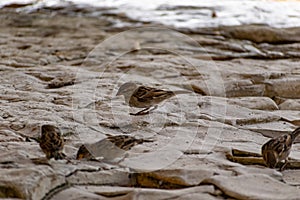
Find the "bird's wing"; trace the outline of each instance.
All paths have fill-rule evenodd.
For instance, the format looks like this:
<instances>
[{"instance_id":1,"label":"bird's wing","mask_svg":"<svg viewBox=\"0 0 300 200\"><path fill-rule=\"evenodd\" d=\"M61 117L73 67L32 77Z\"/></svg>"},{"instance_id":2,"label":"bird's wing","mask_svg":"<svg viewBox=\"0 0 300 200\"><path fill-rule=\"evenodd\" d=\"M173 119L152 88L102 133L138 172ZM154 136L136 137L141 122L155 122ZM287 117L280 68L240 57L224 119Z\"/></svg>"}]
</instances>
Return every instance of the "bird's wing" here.
<instances>
[{"instance_id":1,"label":"bird's wing","mask_svg":"<svg viewBox=\"0 0 300 200\"><path fill-rule=\"evenodd\" d=\"M116 136L109 136L107 139L111 142L116 146L120 148L121 149L125 150L129 150L134 144L133 145L134 141L134 138L130 136L122 135L118 135Z\"/></svg>"},{"instance_id":2,"label":"bird's wing","mask_svg":"<svg viewBox=\"0 0 300 200\"><path fill-rule=\"evenodd\" d=\"M141 86L134 92L134 96L140 100L138 101L144 102L142 101L147 101L158 98L167 98L174 95L175 94L171 91L167 91L153 88L149 87Z\"/></svg>"},{"instance_id":3,"label":"bird's wing","mask_svg":"<svg viewBox=\"0 0 300 200\"><path fill-rule=\"evenodd\" d=\"M143 143L143 140L139 139L136 139L135 137L124 135L119 135L115 136L109 136L107 139L115 145L121 149L126 150L126 151L131 149L131 148L137 144Z\"/></svg>"},{"instance_id":4,"label":"bird's wing","mask_svg":"<svg viewBox=\"0 0 300 200\"><path fill-rule=\"evenodd\" d=\"M262 154L263 158L266 162L266 165L271 168L275 168L277 164L279 159L278 152L278 151L282 151L280 150L281 148L280 143L275 139L270 139L269 141L265 143L262 147Z\"/></svg>"},{"instance_id":5,"label":"bird's wing","mask_svg":"<svg viewBox=\"0 0 300 200\"><path fill-rule=\"evenodd\" d=\"M278 154L276 152L270 150L266 151L263 155L265 161L266 160L267 167L268 166L272 168L275 168L278 161Z\"/></svg>"},{"instance_id":6,"label":"bird's wing","mask_svg":"<svg viewBox=\"0 0 300 200\"><path fill-rule=\"evenodd\" d=\"M291 148L292 144L291 136L287 134L283 135L282 135L274 139L273 145L273 149L280 155L286 152Z\"/></svg>"},{"instance_id":7,"label":"bird's wing","mask_svg":"<svg viewBox=\"0 0 300 200\"><path fill-rule=\"evenodd\" d=\"M62 137L61 136L60 132L51 132L53 133L48 135L51 137L50 140L53 147L53 150L61 150L63 149L64 141Z\"/></svg>"}]
</instances>

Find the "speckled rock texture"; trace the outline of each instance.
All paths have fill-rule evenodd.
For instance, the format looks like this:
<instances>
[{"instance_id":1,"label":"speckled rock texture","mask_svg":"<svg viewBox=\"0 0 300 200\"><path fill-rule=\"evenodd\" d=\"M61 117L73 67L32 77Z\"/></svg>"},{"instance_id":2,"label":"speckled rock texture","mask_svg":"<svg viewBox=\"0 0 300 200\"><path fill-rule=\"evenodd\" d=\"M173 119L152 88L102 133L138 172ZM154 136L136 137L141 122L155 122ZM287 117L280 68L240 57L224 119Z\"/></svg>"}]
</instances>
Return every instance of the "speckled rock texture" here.
<instances>
[{"instance_id":1,"label":"speckled rock texture","mask_svg":"<svg viewBox=\"0 0 300 200\"><path fill-rule=\"evenodd\" d=\"M271 199L299 199L300 171L299 165L300 153L299 138L294 145L290 157L292 161L285 171L281 172L266 167L260 155L262 145L271 138L291 131L300 124L300 57L299 28L287 29L277 29L259 25L212 28L201 30L179 30L166 28L162 26L151 26L132 21L124 16L113 15L87 16L83 10L70 9L42 10L31 13L16 12L11 8L5 8L0 11L0 155L0 197L22 199L110 199L114 200L137 199ZM145 85L167 90L184 90L190 93L177 95L167 100L147 115L133 116L128 114L141 109L128 107L121 96L116 96L118 88L126 81L137 81ZM139 138L149 138L154 141L137 145L128 151L102 149L105 159L87 160L75 160L77 151L82 144L93 143L107 137L107 135L130 135ZM64 151L68 160L45 160L45 156L38 145L41 124L52 124L59 127L65 139ZM122 20L127 23L122 27L115 26L115 20Z\"/></svg>"}]
</instances>

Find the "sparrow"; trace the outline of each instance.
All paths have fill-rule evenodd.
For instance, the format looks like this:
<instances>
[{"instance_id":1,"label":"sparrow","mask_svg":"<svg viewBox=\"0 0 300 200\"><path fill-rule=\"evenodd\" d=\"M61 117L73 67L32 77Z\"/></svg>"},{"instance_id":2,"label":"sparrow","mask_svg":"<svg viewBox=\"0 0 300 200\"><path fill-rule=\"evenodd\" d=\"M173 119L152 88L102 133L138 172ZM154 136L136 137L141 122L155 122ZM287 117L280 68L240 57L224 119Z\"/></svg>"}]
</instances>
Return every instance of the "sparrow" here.
<instances>
[{"instance_id":1,"label":"sparrow","mask_svg":"<svg viewBox=\"0 0 300 200\"><path fill-rule=\"evenodd\" d=\"M162 102L167 99L171 98L177 94L186 94L191 92L189 91L173 91L163 90L145 86L139 85L133 82L127 82L120 86L120 87L116 95L116 96L120 95L124 95L125 101L130 107L143 108L145 108L144 109L136 113L129 113L132 115L139 115L148 114L151 110L150 108L156 109L158 104Z\"/></svg>"},{"instance_id":2,"label":"sparrow","mask_svg":"<svg viewBox=\"0 0 300 200\"><path fill-rule=\"evenodd\" d=\"M46 155L46 158L49 159L54 158L55 160L64 158L67 156L62 152L63 150L64 144L64 140L59 129L56 127L52 125L42 125L41 130L41 135L40 142L39 144L42 150Z\"/></svg>"},{"instance_id":3,"label":"sparrow","mask_svg":"<svg viewBox=\"0 0 300 200\"><path fill-rule=\"evenodd\" d=\"M288 157L290 153L292 145L295 139L300 133L300 126L293 131L293 132L286 134L284 134L278 137L271 139L262 146L262 152L263 158L266 164L269 168L276 168L276 167L281 161L285 161L281 168L278 170L283 171L286 166L288 162Z\"/></svg>"},{"instance_id":4,"label":"sparrow","mask_svg":"<svg viewBox=\"0 0 300 200\"><path fill-rule=\"evenodd\" d=\"M107 134L108 137L95 143L87 145L82 145L80 147L77 153L76 159L79 160L83 159L90 160L95 160L95 158L91 153L89 150L90 149L94 149L94 147L102 148L101 147L101 142L106 141L108 141L115 146L120 149L126 151L130 150L133 147L138 144L141 144L145 142L153 142L153 140L147 139L138 139L132 136L124 135L119 135L115 136ZM89 147L87 148L86 146L87 146Z\"/></svg>"}]
</instances>

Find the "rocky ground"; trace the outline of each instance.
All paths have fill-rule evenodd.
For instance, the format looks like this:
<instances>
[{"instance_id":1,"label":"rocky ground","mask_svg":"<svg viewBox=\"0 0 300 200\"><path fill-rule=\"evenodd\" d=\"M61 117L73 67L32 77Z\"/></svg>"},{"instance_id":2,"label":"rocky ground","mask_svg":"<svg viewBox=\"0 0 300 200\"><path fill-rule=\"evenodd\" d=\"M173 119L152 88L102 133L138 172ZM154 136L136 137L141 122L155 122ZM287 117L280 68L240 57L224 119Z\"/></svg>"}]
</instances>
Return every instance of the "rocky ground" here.
<instances>
[{"instance_id":1,"label":"rocky ground","mask_svg":"<svg viewBox=\"0 0 300 200\"><path fill-rule=\"evenodd\" d=\"M299 199L300 172L299 167L300 145L295 143L290 156L292 160L283 173L265 167L260 155L261 147L268 139L293 130L300 122L300 69L299 65L300 51L300 28L278 29L257 25L186 30L167 29L160 25L142 24L120 15L106 14L99 17L86 16L84 10L69 9L53 10L46 9L31 13L17 13L11 8L5 8L0 11L1 24L0 31L0 88L0 143L0 198L30 199L171 199ZM132 116L128 113L139 110L125 106L122 97L115 97L116 91L121 84L129 80L164 89L192 91L171 98L150 114L142 116ZM105 138L107 134L116 135L125 134L143 138L150 138L155 141L138 145L126 152L119 152L102 161L77 161L75 157L78 147L84 143L91 143ZM70 161L43 160L44 155L36 140L40 134L40 126L47 123L58 126L62 131L66 140L65 151ZM115 21L123 21L126 26L119 28Z\"/></svg>"}]
</instances>

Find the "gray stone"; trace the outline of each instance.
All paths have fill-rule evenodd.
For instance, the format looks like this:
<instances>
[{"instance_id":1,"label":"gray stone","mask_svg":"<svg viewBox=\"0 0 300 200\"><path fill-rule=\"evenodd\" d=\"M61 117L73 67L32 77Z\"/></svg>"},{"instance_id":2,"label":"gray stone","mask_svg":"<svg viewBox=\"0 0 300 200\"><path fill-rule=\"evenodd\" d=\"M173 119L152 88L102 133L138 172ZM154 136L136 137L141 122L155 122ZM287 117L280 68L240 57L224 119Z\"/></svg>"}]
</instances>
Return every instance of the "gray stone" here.
<instances>
[{"instance_id":1,"label":"gray stone","mask_svg":"<svg viewBox=\"0 0 300 200\"><path fill-rule=\"evenodd\" d=\"M283 172L282 171L283 177L284 182L290 185L292 185L299 186L300 184L300 182L298 178L299 176L300 171L298 170L287 170Z\"/></svg>"},{"instance_id":2,"label":"gray stone","mask_svg":"<svg viewBox=\"0 0 300 200\"><path fill-rule=\"evenodd\" d=\"M242 199L268 199L272 200L293 199L299 199L300 192L297 188L290 186L271 178L267 175L262 174L258 175L257 173L253 175L242 175L233 177L219 176L215 176L204 181L203 183L212 184L219 188L228 196L233 198Z\"/></svg>"},{"instance_id":3,"label":"gray stone","mask_svg":"<svg viewBox=\"0 0 300 200\"><path fill-rule=\"evenodd\" d=\"M267 97L238 97L234 98L230 98L228 99L228 103L237 105L251 109L266 110L277 110L279 109L275 102L271 99Z\"/></svg>"},{"instance_id":4,"label":"gray stone","mask_svg":"<svg viewBox=\"0 0 300 200\"><path fill-rule=\"evenodd\" d=\"M1 173L0 183L2 189L1 193L1 197L14 197L28 199L41 199L48 192L56 187L65 183L65 176L56 174L52 169L47 166L36 166L34 167L30 167L18 169L2 169L0 173Z\"/></svg>"},{"instance_id":5,"label":"gray stone","mask_svg":"<svg viewBox=\"0 0 300 200\"><path fill-rule=\"evenodd\" d=\"M70 183L77 184L81 184L102 185L114 185L127 186L131 184L131 182L129 176L129 172L123 169L117 170L119 169L113 169L111 170L103 170L97 171L93 170L89 172L90 171L77 171L70 176L65 179Z\"/></svg>"},{"instance_id":6,"label":"gray stone","mask_svg":"<svg viewBox=\"0 0 300 200\"><path fill-rule=\"evenodd\" d=\"M298 99L288 99L278 105L279 109L282 110L300 110L300 100Z\"/></svg>"},{"instance_id":7,"label":"gray stone","mask_svg":"<svg viewBox=\"0 0 300 200\"><path fill-rule=\"evenodd\" d=\"M256 43L280 43L299 42L300 40L300 39L297 31L280 29L279 28L275 28L259 25L240 25L242 26L238 26L228 27L224 28L223 33L226 36L238 39L250 40Z\"/></svg>"},{"instance_id":8,"label":"gray stone","mask_svg":"<svg viewBox=\"0 0 300 200\"><path fill-rule=\"evenodd\" d=\"M150 189L138 188L122 187L100 186L80 186L71 188L59 193L52 198L55 199L64 199L62 198L75 199L81 198L90 199L107 199L107 198L115 200L130 199L138 198L148 200L162 200L167 198L176 199L209 199L207 200L219 199L210 194L214 194L214 188L210 186L199 186L191 188L176 190L170 190Z\"/></svg>"},{"instance_id":9,"label":"gray stone","mask_svg":"<svg viewBox=\"0 0 300 200\"><path fill-rule=\"evenodd\" d=\"M275 79L266 81L266 86L265 95L272 97L274 96L278 96L288 98L300 98L300 94L299 96L300 90L300 83L299 78L285 78L283 79Z\"/></svg>"}]
</instances>

